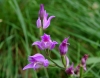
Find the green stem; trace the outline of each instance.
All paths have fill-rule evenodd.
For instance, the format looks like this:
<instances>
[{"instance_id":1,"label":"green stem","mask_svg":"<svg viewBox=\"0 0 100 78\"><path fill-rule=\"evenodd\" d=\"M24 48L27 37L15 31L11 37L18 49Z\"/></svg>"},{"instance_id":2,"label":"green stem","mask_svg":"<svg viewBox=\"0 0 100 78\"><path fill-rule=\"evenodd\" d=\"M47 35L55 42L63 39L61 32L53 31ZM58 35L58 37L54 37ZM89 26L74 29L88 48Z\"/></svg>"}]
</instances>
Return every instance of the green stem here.
<instances>
[{"instance_id":1,"label":"green stem","mask_svg":"<svg viewBox=\"0 0 100 78\"><path fill-rule=\"evenodd\" d=\"M43 34L43 28L41 28L43 27L39 28L39 36L42 36Z\"/></svg>"},{"instance_id":2,"label":"green stem","mask_svg":"<svg viewBox=\"0 0 100 78\"><path fill-rule=\"evenodd\" d=\"M48 51L46 53L48 54L46 55L50 57L51 52L48 48L46 51Z\"/></svg>"},{"instance_id":3,"label":"green stem","mask_svg":"<svg viewBox=\"0 0 100 78\"><path fill-rule=\"evenodd\" d=\"M66 69L66 64L65 55L63 55L61 56L62 62L63 64Z\"/></svg>"},{"instance_id":4,"label":"green stem","mask_svg":"<svg viewBox=\"0 0 100 78\"><path fill-rule=\"evenodd\" d=\"M34 73L34 78L38 78L36 71L32 72Z\"/></svg>"},{"instance_id":5,"label":"green stem","mask_svg":"<svg viewBox=\"0 0 100 78\"><path fill-rule=\"evenodd\" d=\"M49 78L48 72L46 68L44 68L44 73L45 71L46 78Z\"/></svg>"},{"instance_id":6,"label":"green stem","mask_svg":"<svg viewBox=\"0 0 100 78\"><path fill-rule=\"evenodd\" d=\"M80 67L80 78L83 78L83 68L81 64Z\"/></svg>"},{"instance_id":7,"label":"green stem","mask_svg":"<svg viewBox=\"0 0 100 78\"><path fill-rule=\"evenodd\" d=\"M49 57L49 60L54 63L57 67L64 69L64 68L60 66Z\"/></svg>"},{"instance_id":8,"label":"green stem","mask_svg":"<svg viewBox=\"0 0 100 78\"><path fill-rule=\"evenodd\" d=\"M47 48L48 57L46 57L58 67L64 69L64 68L60 66L55 62L51 59L50 55L51 51L48 49Z\"/></svg>"},{"instance_id":9,"label":"green stem","mask_svg":"<svg viewBox=\"0 0 100 78\"><path fill-rule=\"evenodd\" d=\"M46 78L49 78L48 72L46 68L42 68L44 69L44 72L46 76ZM43 51L40 52L46 57L45 52Z\"/></svg>"},{"instance_id":10,"label":"green stem","mask_svg":"<svg viewBox=\"0 0 100 78\"><path fill-rule=\"evenodd\" d=\"M66 74L67 78L76 78L71 75Z\"/></svg>"}]
</instances>

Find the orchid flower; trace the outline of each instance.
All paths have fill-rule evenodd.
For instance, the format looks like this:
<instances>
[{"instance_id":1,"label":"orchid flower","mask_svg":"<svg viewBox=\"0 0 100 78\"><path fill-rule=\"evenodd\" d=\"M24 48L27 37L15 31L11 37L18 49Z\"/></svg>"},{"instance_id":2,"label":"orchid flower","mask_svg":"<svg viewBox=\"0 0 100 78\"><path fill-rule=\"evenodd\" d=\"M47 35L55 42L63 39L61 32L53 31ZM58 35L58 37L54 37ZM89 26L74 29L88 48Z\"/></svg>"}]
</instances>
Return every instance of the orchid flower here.
<instances>
[{"instance_id":1,"label":"orchid flower","mask_svg":"<svg viewBox=\"0 0 100 78\"><path fill-rule=\"evenodd\" d=\"M49 63L50 62L46 59L45 58L42 54L38 53L32 56L29 56L28 60L30 63L23 68L23 70L30 69L28 68L33 68L35 70L42 67L42 66L47 67L48 67Z\"/></svg>"},{"instance_id":2,"label":"orchid flower","mask_svg":"<svg viewBox=\"0 0 100 78\"><path fill-rule=\"evenodd\" d=\"M55 17L56 16L50 16L48 19L48 13L47 13L45 9L44 11L44 5L42 4L40 5L39 16L36 23L37 24L37 28L43 27L41 28L45 29L48 28L50 24L51 19Z\"/></svg>"},{"instance_id":3,"label":"orchid flower","mask_svg":"<svg viewBox=\"0 0 100 78\"><path fill-rule=\"evenodd\" d=\"M50 37L51 36L44 33L43 37L42 35L41 37L41 41L37 41L32 44L33 45L37 45L39 49L44 50L44 49L48 49L52 50L55 46L57 44L59 44L55 41L52 41Z\"/></svg>"}]
</instances>

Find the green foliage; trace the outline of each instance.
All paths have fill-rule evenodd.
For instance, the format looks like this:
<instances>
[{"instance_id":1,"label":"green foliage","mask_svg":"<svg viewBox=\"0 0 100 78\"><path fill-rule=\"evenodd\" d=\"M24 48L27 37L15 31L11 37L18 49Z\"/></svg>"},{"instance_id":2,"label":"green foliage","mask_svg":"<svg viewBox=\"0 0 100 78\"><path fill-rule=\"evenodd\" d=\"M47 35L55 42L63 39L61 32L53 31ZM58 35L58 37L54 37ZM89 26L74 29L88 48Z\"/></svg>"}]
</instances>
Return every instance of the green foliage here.
<instances>
[{"instance_id":1,"label":"green foliage","mask_svg":"<svg viewBox=\"0 0 100 78\"><path fill-rule=\"evenodd\" d=\"M35 71L31 69L29 70L23 71L22 69L27 63L27 57L34 54L40 51L34 46L32 47L31 43L39 39L39 29L36 28L36 21L38 17L38 12L40 4L43 3L49 15L55 15L56 17L51 22L51 23L50 27L45 30L45 32L51 35L52 39L56 40L60 43L64 38L70 36L69 41L70 44L68 53L67 55L72 63L73 62L77 65L79 61L80 62L81 57L85 54L89 54L89 59L87 62L87 71L84 76L84 77L89 78L99 78L100 76L100 57L100 21L99 23L100 17L100 12L99 14L100 8L100 1L98 0L0 0L0 78L39 78L41 77L45 78L45 74L49 74L49 78L65 78L66 74L61 70L57 68L48 68L48 73L44 70ZM60 59L60 54L59 56L58 48L57 48L51 52L52 56L53 59L58 60ZM60 64L60 62L57 63Z\"/></svg>"}]
</instances>

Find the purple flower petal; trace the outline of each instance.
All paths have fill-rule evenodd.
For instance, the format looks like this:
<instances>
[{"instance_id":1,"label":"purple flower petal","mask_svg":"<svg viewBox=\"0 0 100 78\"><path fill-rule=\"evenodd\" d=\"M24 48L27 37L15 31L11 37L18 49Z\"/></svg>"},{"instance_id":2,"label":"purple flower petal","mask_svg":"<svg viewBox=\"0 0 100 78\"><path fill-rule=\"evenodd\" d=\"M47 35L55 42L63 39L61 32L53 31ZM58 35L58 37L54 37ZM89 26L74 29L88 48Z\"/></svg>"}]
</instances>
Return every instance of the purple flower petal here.
<instances>
[{"instance_id":1,"label":"purple flower petal","mask_svg":"<svg viewBox=\"0 0 100 78\"><path fill-rule=\"evenodd\" d=\"M55 41L54 40L51 44L50 50L51 50L56 46L54 45L59 44Z\"/></svg>"},{"instance_id":2,"label":"purple flower petal","mask_svg":"<svg viewBox=\"0 0 100 78\"><path fill-rule=\"evenodd\" d=\"M33 56L35 60L39 62L43 62L45 59L45 58L42 54L38 53Z\"/></svg>"},{"instance_id":3,"label":"purple flower petal","mask_svg":"<svg viewBox=\"0 0 100 78\"><path fill-rule=\"evenodd\" d=\"M69 64L69 60L67 56L66 57L66 65L68 68Z\"/></svg>"},{"instance_id":4,"label":"purple flower petal","mask_svg":"<svg viewBox=\"0 0 100 78\"><path fill-rule=\"evenodd\" d=\"M80 71L80 65L79 65L75 68L74 73L78 75Z\"/></svg>"},{"instance_id":5,"label":"purple flower petal","mask_svg":"<svg viewBox=\"0 0 100 78\"><path fill-rule=\"evenodd\" d=\"M41 46L41 42L39 41L34 42L32 45L37 45L39 49L41 49L42 51L43 47Z\"/></svg>"},{"instance_id":6,"label":"purple flower petal","mask_svg":"<svg viewBox=\"0 0 100 78\"><path fill-rule=\"evenodd\" d=\"M39 17L36 23L37 24L37 28L40 28L42 26L41 23L40 17Z\"/></svg>"},{"instance_id":7,"label":"purple flower petal","mask_svg":"<svg viewBox=\"0 0 100 78\"><path fill-rule=\"evenodd\" d=\"M46 18L43 20L45 20L43 25L43 29L49 28L48 27L50 24L51 19L55 17L56 16L50 16L48 20Z\"/></svg>"},{"instance_id":8,"label":"purple flower petal","mask_svg":"<svg viewBox=\"0 0 100 78\"><path fill-rule=\"evenodd\" d=\"M33 67L34 70L41 68L43 65L42 63L38 62L34 64Z\"/></svg>"},{"instance_id":9,"label":"purple flower petal","mask_svg":"<svg viewBox=\"0 0 100 78\"><path fill-rule=\"evenodd\" d=\"M48 35L44 33L43 37L42 35L41 37L41 41L46 42L52 41L51 40L50 35Z\"/></svg>"},{"instance_id":10,"label":"purple flower petal","mask_svg":"<svg viewBox=\"0 0 100 78\"><path fill-rule=\"evenodd\" d=\"M73 74L74 74L74 69L73 64L68 68L66 69L66 73L70 75Z\"/></svg>"},{"instance_id":11,"label":"purple flower petal","mask_svg":"<svg viewBox=\"0 0 100 78\"><path fill-rule=\"evenodd\" d=\"M86 60L88 59L88 55L86 54L82 57L81 62L82 65L84 70L86 71Z\"/></svg>"},{"instance_id":12,"label":"purple flower petal","mask_svg":"<svg viewBox=\"0 0 100 78\"><path fill-rule=\"evenodd\" d=\"M46 59L44 62L44 67L48 67L49 63L50 62Z\"/></svg>"},{"instance_id":13,"label":"purple flower petal","mask_svg":"<svg viewBox=\"0 0 100 78\"><path fill-rule=\"evenodd\" d=\"M69 42L68 44L67 42L69 37L67 38L65 38L62 42L59 47L59 50L61 55L65 55L67 53L68 49Z\"/></svg>"},{"instance_id":14,"label":"purple flower petal","mask_svg":"<svg viewBox=\"0 0 100 78\"><path fill-rule=\"evenodd\" d=\"M44 16L45 11L44 10L44 5L42 4L40 5L39 16L41 20L42 20Z\"/></svg>"},{"instance_id":15,"label":"purple flower petal","mask_svg":"<svg viewBox=\"0 0 100 78\"><path fill-rule=\"evenodd\" d=\"M47 21L48 14L45 9L44 13L44 17Z\"/></svg>"},{"instance_id":16,"label":"purple flower petal","mask_svg":"<svg viewBox=\"0 0 100 78\"><path fill-rule=\"evenodd\" d=\"M85 65L84 63L83 68L86 72L86 64Z\"/></svg>"},{"instance_id":17,"label":"purple flower petal","mask_svg":"<svg viewBox=\"0 0 100 78\"><path fill-rule=\"evenodd\" d=\"M36 45L40 44L40 41L35 41L37 42L32 43L32 45Z\"/></svg>"},{"instance_id":18,"label":"purple flower petal","mask_svg":"<svg viewBox=\"0 0 100 78\"><path fill-rule=\"evenodd\" d=\"M88 55L86 54L82 57L81 61L82 65L86 64L86 59L87 61Z\"/></svg>"},{"instance_id":19,"label":"purple flower petal","mask_svg":"<svg viewBox=\"0 0 100 78\"><path fill-rule=\"evenodd\" d=\"M44 15L43 22L43 30L47 22L47 18L48 14L46 12L46 10Z\"/></svg>"},{"instance_id":20,"label":"purple flower petal","mask_svg":"<svg viewBox=\"0 0 100 78\"><path fill-rule=\"evenodd\" d=\"M28 60L30 61L28 62L33 62L33 63L38 61L39 62L43 62L45 58L44 57L42 54L38 53L32 56L29 56Z\"/></svg>"},{"instance_id":21,"label":"purple flower petal","mask_svg":"<svg viewBox=\"0 0 100 78\"><path fill-rule=\"evenodd\" d=\"M27 65L22 69L25 70L31 68L33 68L33 65L35 64L31 63Z\"/></svg>"},{"instance_id":22,"label":"purple flower petal","mask_svg":"<svg viewBox=\"0 0 100 78\"><path fill-rule=\"evenodd\" d=\"M33 56L29 56L28 59L29 62L33 63L37 62L36 61Z\"/></svg>"}]
</instances>

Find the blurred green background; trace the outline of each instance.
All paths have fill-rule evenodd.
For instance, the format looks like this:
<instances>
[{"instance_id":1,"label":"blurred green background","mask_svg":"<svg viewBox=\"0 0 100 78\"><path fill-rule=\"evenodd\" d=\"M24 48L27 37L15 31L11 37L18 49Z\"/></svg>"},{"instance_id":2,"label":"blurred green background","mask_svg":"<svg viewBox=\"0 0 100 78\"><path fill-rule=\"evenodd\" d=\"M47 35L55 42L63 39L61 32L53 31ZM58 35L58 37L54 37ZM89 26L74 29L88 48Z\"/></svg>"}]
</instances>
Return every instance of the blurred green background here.
<instances>
[{"instance_id":1,"label":"blurred green background","mask_svg":"<svg viewBox=\"0 0 100 78\"><path fill-rule=\"evenodd\" d=\"M28 63L27 59L29 55L33 55L39 51L36 46L32 46L32 43L37 40L39 40L39 35L38 37L39 30L36 26L36 21L38 17L38 13L39 9L41 3L43 3L45 8L49 14L50 15L54 15L57 17L53 19L52 20L50 26L45 31L45 33L50 34L52 39L58 41L60 45L60 43L64 38L69 37L69 44L70 42L69 50L67 54L69 58L71 63L73 62L75 66L76 65L80 62L81 57L85 54L89 54L89 58L87 62L87 70L84 75L84 78L100 78L100 0L0 0L0 78L46 78L46 74L47 75L51 78L67 78L65 71L62 70L58 68L48 68L47 71L41 69L36 72L32 69L27 70L23 71L22 68ZM59 45L58 44L54 50L52 50L52 58L55 60L60 60L60 55L58 51L58 49Z\"/></svg>"}]
</instances>

